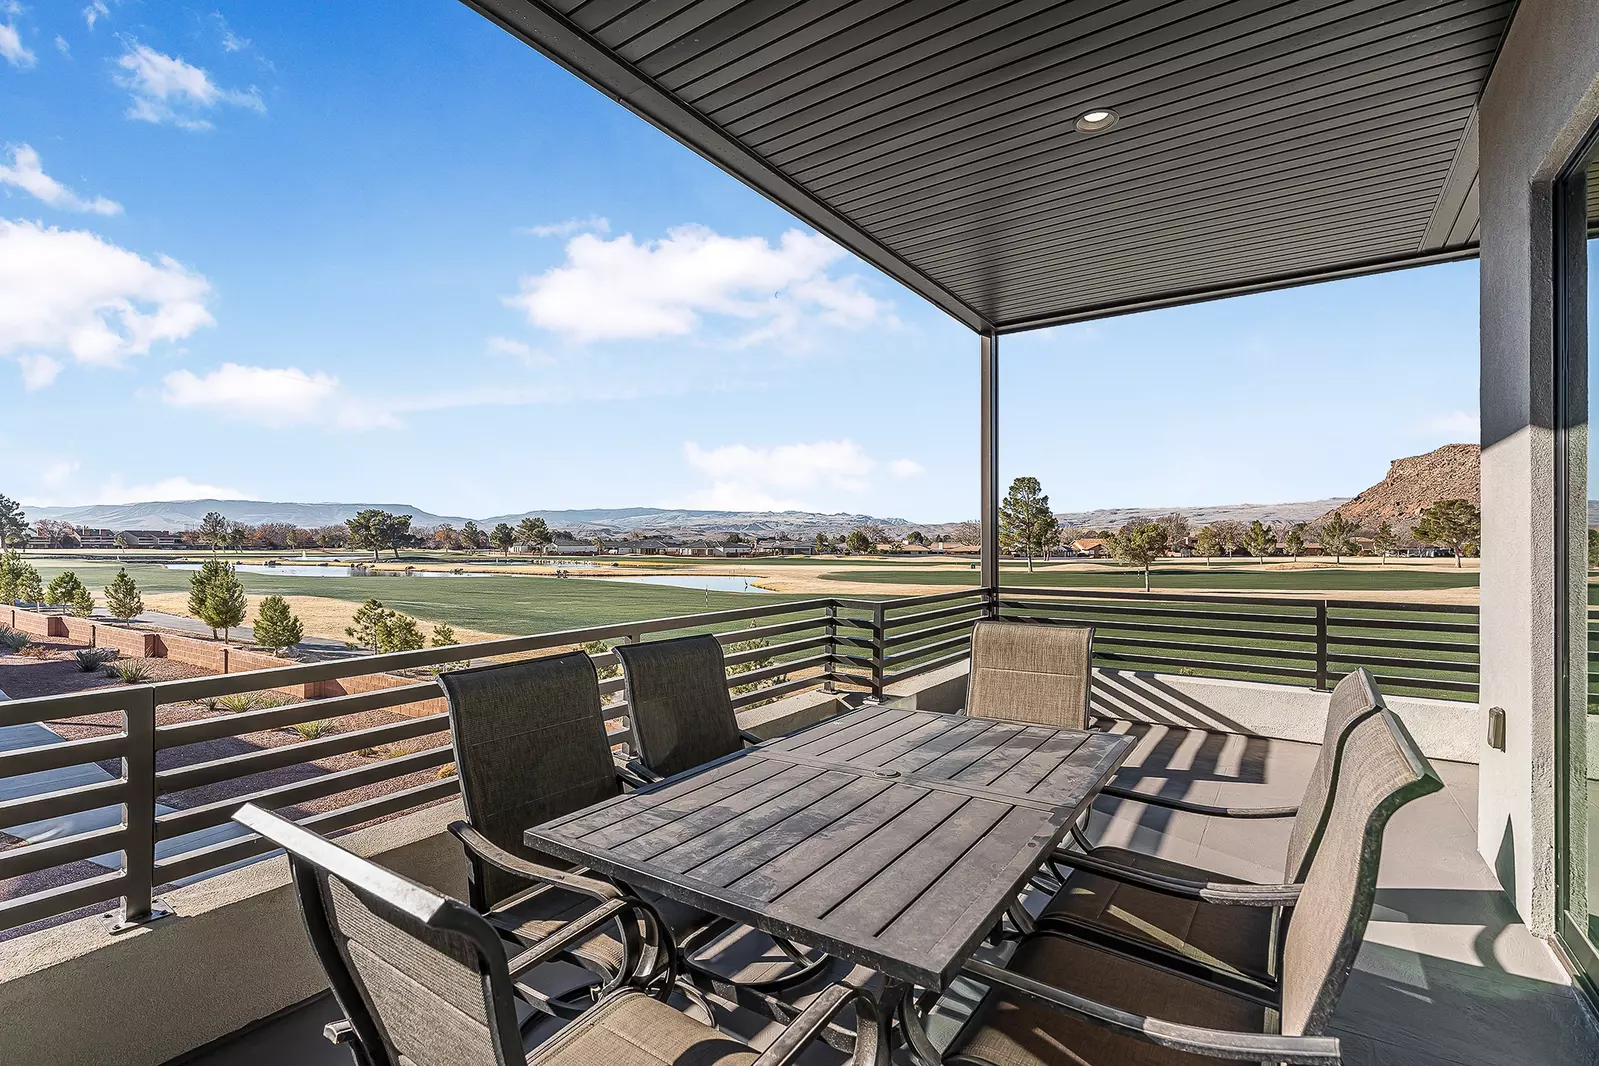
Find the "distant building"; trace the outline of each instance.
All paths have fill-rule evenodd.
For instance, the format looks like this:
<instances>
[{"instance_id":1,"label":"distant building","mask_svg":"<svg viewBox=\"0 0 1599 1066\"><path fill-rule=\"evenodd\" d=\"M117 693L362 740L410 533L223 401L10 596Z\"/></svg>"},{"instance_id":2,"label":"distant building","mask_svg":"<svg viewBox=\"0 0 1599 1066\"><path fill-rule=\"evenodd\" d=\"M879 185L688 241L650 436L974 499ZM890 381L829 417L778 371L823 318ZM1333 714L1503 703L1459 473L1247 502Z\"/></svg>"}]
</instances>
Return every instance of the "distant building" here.
<instances>
[{"instance_id":1,"label":"distant building","mask_svg":"<svg viewBox=\"0 0 1599 1066\"><path fill-rule=\"evenodd\" d=\"M979 545L950 542L936 542L928 549L934 553L954 555L981 555L981 549Z\"/></svg>"},{"instance_id":2,"label":"distant building","mask_svg":"<svg viewBox=\"0 0 1599 1066\"><path fill-rule=\"evenodd\" d=\"M1107 540L1100 538L1080 538L1071 542L1070 549L1072 554L1079 556L1099 558L1107 557L1109 553L1109 546Z\"/></svg>"},{"instance_id":3,"label":"distant building","mask_svg":"<svg viewBox=\"0 0 1599 1066\"><path fill-rule=\"evenodd\" d=\"M806 556L814 554L814 543L777 538L769 541L762 542L757 540L755 547L756 553L780 556Z\"/></svg>"}]
</instances>

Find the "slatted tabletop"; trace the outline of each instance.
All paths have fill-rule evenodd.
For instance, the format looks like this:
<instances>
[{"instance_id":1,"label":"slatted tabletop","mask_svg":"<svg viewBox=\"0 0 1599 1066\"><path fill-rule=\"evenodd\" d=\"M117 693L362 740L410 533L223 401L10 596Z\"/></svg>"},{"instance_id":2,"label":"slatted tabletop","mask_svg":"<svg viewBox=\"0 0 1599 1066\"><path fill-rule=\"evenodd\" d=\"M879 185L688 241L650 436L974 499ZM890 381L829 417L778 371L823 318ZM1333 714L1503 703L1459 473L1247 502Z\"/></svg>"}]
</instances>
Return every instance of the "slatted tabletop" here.
<instances>
[{"instance_id":1,"label":"slatted tabletop","mask_svg":"<svg viewBox=\"0 0 1599 1066\"><path fill-rule=\"evenodd\" d=\"M864 708L526 831L528 845L688 904L931 988L942 989L1036 868L1127 755L1133 738L875 706Z\"/></svg>"}]
</instances>

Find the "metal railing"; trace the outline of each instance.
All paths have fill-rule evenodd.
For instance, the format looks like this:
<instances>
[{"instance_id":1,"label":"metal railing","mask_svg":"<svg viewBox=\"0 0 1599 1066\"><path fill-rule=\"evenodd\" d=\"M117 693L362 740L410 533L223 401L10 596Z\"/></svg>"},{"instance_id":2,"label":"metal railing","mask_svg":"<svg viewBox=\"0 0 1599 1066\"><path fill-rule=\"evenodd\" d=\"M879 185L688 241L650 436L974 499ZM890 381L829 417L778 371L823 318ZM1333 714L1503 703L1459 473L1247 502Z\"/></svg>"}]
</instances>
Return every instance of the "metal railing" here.
<instances>
[{"instance_id":1,"label":"metal railing","mask_svg":"<svg viewBox=\"0 0 1599 1066\"><path fill-rule=\"evenodd\" d=\"M300 822L323 833L343 830L457 795L446 714L414 706L442 696L433 679L389 680L389 687L222 714L194 714L192 707L229 696L433 667L472 659L537 654L593 642L638 641L650 636L713 632L725 646L733 704L737 709L818 688L882 697L894 684L965 659L974 621L987 616L1095 626L1096 667L1142 669L1328 687L1356 665L1368 666L1391 691L1455 697L1476 692L1476 608L1447 605L1231 596L1200 596L1007 587L882 600L820 598L414 651L0 702L0 728L54 725L69 737L0 752L0 781L68 769L105 779L0 800L0 831L50 821L97 825L59 837L50 832L0 851L1 931L120 899L119 924L138 924L158 914L157 890L265 854L271 846L252 834L213 839L245 800L273 809L297 808ZM629 743L630 724L615 654L593 654L613 744ZM48 870L95 859L108 870L32 889L26 880ZM376 724L351 723L354 716L385 711L405 716ZM344 729L304 729L296 742L282 732L310 723L354 725ZM354 755L362 761L329 770L312 762ZM286 781L251 780L290 768L305 771ZM216 753L195 746L235 740L234 750Z\"/></svg>"}]
</instances>

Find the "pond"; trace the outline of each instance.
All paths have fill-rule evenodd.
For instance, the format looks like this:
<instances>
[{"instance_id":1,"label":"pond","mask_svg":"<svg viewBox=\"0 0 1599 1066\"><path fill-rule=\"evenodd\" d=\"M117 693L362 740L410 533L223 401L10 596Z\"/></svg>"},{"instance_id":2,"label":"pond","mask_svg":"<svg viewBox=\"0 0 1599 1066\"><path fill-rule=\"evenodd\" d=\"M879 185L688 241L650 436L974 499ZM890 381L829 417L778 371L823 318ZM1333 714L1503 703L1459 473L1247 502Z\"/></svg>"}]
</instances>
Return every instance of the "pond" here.
<instances>
[{"instance_id":1,"label":"pond","mask_svg":"<svg viewBox=\"0 0 1599 1066\"><path fill-rule=\"evenodd\" d=\"M748 578L733 576L703 575L658 575L660 576L596 577L591 580L663 585L699 590L741 593L770 593L774 591L754 585Z\"/></svg>"}]
</instances>

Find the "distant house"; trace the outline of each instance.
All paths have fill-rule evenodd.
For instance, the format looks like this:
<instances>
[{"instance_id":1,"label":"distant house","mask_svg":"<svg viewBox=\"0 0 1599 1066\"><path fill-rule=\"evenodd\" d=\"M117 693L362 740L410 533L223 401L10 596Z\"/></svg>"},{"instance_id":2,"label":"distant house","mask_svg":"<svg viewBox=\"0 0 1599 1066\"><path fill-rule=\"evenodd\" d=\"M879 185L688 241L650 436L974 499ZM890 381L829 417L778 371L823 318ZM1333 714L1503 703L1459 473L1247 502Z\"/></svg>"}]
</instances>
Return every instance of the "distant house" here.
<instances>
[{"instance_id":1,"label":"distant house","mask_svg":"<svg viewBox=\"0 0 1599 1066\"><path fill-rule=\"evenodd\" d=\"M753 554L754 549L751 544L739 542L741 543L723 543L712 545L711 554L722 557L749 556Z\"/></svg>"},{"instance_id":2,"label":"distant house","mask_svg":"<svg viewBox=\"0 0 1599 1066\"><path fill-rule=\"evenodd\" d=\"M979 545L950 542L936 542L928 549L933 553L955 555L981 555L981 549Z\"/></svg>"},{"instance_id":3,"label":"distant house","mask_svg":"<svg viewBox=\"0 0 1599 1066\"><path fill-rule=\"evenodd\" d=\"M757 541L755 547L756 553L780 556L804 556L814 554L814 544L800 541L778 538L768 541Z\"/></svg>"},{"instance_id":4,"label":"distant house","mask_svg":"<svg viewBox=\"0 0 1599 1066\"><path fill-rule=\"evenodd\" d=\"M548 555L597 555L600 549L592 543L582 542L559 542L549 546Z\"/></svg>"},{"instance_id":5,"label":"distant house","mask_svg":"<svg viewBox=\"0 0 1599 1066\"><path fill-rule=\"evenodd\" d=\"M1102 538L1080 538L1071 542L1070 549L1072 554L1083 557L1103 558L1110 554L1108 542Z\"/></svg>"}]
</instances>

